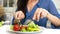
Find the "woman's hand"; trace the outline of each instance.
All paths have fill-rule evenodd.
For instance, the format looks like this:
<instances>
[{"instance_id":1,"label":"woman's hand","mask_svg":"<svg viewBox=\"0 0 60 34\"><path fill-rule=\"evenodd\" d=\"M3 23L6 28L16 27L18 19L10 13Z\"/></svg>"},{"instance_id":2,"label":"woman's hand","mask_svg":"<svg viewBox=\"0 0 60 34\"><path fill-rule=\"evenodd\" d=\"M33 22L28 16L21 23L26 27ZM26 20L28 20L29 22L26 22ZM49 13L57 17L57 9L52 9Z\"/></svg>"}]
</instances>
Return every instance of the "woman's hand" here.
<instances>
[{"instance_id":1,"label":"woman's hand","mask_svg":"<svg viewBox=\"0 0 60 34\"><path fill-rule=\"evenodd\" d=\"M46 16L50 13L46 10L41 8L37 8L37 9L33 17L33 20L35 20L39 21L40 18L48 17Z\"/></svg>"},{"instance_id":2,"label":"woman's hand","mask_svg":"<svg viewBox=\"0 0 60 34\"><path fill-rule=\"evenodd\" d=\"M21 11L17 11L15 14L15 19L21 20L22 19L25 17L24 13Z\"/></svg>"}]
</instances>

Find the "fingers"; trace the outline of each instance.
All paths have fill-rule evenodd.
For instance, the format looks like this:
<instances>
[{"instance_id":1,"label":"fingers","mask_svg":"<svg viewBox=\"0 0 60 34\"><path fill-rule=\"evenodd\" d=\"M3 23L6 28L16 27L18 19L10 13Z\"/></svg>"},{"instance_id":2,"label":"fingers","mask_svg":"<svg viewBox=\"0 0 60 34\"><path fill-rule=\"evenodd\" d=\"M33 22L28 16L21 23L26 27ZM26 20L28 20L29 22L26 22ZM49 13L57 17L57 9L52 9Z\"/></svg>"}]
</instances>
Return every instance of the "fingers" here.
<instances>
[{"instance_id":1,"label":"fingers","mask_svg":"<svg viewBox=\"0 0 60 34\"><path fill-rule=\"evenodd\" d=\"M17 11L15 14L15 19L18 19L18 15L17 17L18 13Z\"/></svg>"},{"instance_id":2,"label":"fingers","mask_svg":"<svg viewBox=\"0 0 60 34\"><path fill-rule=\"evenodd\" d=\"M22 20L25 16L24 13L21 13L21 16L20 16Z\"/></svg>"},{"instance_id":3,"label":"fingers","mask_svg":"<svg viewBox=\"0 0 60 34\"><path fill-rule=\"evenodd\" d=\"M41 17L42 18L46 17L46 16L48 12L47 10L41 8L37 8L36 12L34 13L33 20L35 20L39 21Z\"/></svg>"},{"instance_id":4,"label":"fingers","mask_svg":"<svg viewBox=\"0 0 60 34\"><path fill-rule=\"evenodd\" d=\"M41 12L41 18L45 17L44 16L44 12Z\"/></svg>"},{"instance_id":5,"label":"fingers","mask_svg":"<svg viewBox=\"0 0 60 34\"><path fill-rule=\"evenodd\" d=\"M41 14L42 10L41 9L43 8L39 8L38 12L39 11L37 14L37 20L38 22L41 17Z\"/></svg>"},{"instance_id":6,"label":"fingers","mask_svg":"<svg viewBox=\"0 0 60 34\"><path fill-rule=\"evenodd\" d=\"M43 8L37 8L37 9L33 17L33 20L35 20L39 21L41 12L43 11L41 9Z\"/></svg>"},{"instance_id":7,"label":"fingers","mask_svg":"<svg viewBox=\"0 0 60 34\"><path fill-rule=\"evenodd\" d=\"M38 12L38 7L35 13L34 12L33 20L37 20L37 12L38 14L37 10Z\"/></svg>"},{"instance_id":8,"label":"fingers","mask_svg":"<svg viewBox=\"0 0 60 34\"><path fill-rule=\"evenodd\" d=\"M19 14L18 12L17 18L20 19L21 19L21 13Z\"/></svg>"},{"instance_id":9,"label":"fingers","mask_svg":"<svg viewBox=\"0 0 60 34\"><path fill-rule=\"evenodd\" d=\"M41 16L41 18L43 18L47 16L48 11L44 9L41 10L43 10Z\"/></svg>"},{"instance_id":10,"label":"fingers","mask_svg":"<svg viewBox=\"0 0 60 34\"><path fill-rule=\"evenodd\" d=\"M23 12L21 11L19 11L15 13L15 19L19 19L20 20L24 18L25 17Z\"/></svg>"}]
</instances>

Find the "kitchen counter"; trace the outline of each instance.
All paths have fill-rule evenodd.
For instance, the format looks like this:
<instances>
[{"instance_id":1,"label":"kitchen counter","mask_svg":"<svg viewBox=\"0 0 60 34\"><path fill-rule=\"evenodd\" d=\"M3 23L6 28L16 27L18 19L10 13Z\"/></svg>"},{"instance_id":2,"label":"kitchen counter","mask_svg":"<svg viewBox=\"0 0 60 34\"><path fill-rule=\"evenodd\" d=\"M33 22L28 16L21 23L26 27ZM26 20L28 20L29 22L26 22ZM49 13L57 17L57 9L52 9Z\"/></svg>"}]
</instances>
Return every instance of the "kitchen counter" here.
<instances>
[{"instance_id":1,"label":"kitchen counter","mask_svg":"<svg viewBox=\"0 0 60 34\"><path fill-rule=\"evenodd\" d=\"M44 30L40 33L38 34L60 34L60 29L46 29ZM9 26L10 25L2 25L4 26L0 27L0 34L17 34L15 33L8 32Z\"/></svg>"}]
</instances>

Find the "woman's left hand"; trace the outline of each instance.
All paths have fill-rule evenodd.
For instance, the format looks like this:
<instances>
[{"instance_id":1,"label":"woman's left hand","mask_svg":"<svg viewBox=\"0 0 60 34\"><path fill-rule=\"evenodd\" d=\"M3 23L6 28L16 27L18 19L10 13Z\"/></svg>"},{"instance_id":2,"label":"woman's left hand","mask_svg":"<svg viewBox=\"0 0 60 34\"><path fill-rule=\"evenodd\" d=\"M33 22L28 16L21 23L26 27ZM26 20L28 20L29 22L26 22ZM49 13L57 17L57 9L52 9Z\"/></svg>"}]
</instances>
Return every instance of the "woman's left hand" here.
<instances>
[{"instance_id":1,"label":"woman's left hand","mask_svg":"<svg viewBox=\"0 0 60 34\"><path fill-rule=\"evenodd\" d=\"M46 16L50 13L46 10L41 8L37 8L36 12L34 13L33 20L35 20L39 21L40 18L48 17Z\"/></svg>"}]
</instances>

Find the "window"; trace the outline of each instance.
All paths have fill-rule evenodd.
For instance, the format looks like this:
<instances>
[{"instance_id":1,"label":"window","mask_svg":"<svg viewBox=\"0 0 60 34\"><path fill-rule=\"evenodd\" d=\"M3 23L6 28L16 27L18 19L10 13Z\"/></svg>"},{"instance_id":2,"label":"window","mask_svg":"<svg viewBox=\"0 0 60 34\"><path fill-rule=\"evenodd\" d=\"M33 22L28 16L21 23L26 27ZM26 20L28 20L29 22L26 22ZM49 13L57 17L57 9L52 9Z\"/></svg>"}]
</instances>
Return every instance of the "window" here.
<instances>
[{"instance_id":1,"label":"window","mask_svg":"<svg viewBox=\"0 0 60 34\"><path fill-rule=\"evenodd\" d=\"M14 0L3 0L3 7L13 7L14 5Z\"/></svg>"}]
</instances>

